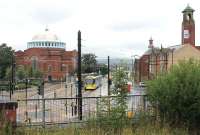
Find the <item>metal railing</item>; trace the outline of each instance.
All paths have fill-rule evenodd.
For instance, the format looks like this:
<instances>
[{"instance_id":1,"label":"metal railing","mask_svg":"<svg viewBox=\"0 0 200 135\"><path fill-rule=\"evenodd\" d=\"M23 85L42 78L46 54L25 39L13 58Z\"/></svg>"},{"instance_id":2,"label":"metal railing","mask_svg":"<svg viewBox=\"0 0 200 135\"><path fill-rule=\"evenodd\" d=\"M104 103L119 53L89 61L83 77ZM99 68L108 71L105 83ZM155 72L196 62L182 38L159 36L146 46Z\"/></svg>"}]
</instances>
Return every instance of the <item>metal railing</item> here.
<instances>
[{"instance_id":1,"label":"metal railing","mask_svg":"<svg viewBox=\"0 0 200 135\"><path fill-rule=\"evenodd\" d=\"M36 99L18 100L17 117L17 124L18 126L23 125L42 125L44 126L50 124L65 124L75 122L80 122L78 119L78 98L47 98L45 99ZM83 97L82 99L82 103L83 121L85 121L92 117L96 117L97 112L98 108L102 101L102 99L108 99L113 101L117 97L115 96L112 96L108 97ZM146 99L146 95L130 95L128 96L127 97L127 107L128 107L127 111L131 111L134 112L138 110L148 111L147 110L149 106L150 106L147 101ZM111 102L111 106L115 104L116 103Z\"/></svg>"}]
</instances>

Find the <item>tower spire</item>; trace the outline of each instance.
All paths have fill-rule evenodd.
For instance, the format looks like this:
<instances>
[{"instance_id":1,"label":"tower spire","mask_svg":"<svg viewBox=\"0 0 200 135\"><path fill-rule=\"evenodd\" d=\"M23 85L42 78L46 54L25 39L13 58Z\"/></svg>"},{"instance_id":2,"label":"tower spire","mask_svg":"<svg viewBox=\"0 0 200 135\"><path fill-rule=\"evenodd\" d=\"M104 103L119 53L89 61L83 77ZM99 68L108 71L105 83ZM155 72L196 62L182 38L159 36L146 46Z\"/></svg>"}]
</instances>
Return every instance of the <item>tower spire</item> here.
<instances>
[{"instance_id":1,"label":"tower spire","mask_svg":"<svg viewBox=\"0 0 200 135\"><path fill-rule=\"evenodd\" d=\"M151 36L149 40L149 44L148 48L153 48L153 40Z\"/></svg>"},{"instance_id":2,"label":"tower spire","mask_svg":"<svg viewBox=\"0 0 200 135\"><path fill-rule=\"evenodd\" d=\"M195 10L190 7L188 3L186 7L182 12L183 14L182 29L182 44L189 44L195 46L195 22L193 17L193 13Z\"/></svg>"},{"instance_id":3,"label":"tower spire","mask_svg":"<svg viewBox=\"0 0 200 135\"><path fill-rule=\"evenodd\" d=\"M48 25L46 25L45 31L49 31Z\"/></svg>"}]
</instances>

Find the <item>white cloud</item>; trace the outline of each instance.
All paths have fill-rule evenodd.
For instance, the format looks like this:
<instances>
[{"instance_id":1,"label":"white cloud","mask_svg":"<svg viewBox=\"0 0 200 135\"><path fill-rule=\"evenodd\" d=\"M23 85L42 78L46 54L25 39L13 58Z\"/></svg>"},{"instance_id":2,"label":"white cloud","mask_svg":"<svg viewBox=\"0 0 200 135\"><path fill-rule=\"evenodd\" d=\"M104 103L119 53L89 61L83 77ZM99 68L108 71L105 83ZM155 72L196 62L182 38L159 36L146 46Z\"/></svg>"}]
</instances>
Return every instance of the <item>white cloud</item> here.
<instances>
[{"instance_id":1,"label":"white cloud","mask_svg":"<svg viewBox=\"0 0 200 135\"><path fill-rule=\"evenodd\" d=\"M62 40L66 42L68 50L77 48L77 33L79 29L82 31L83 45L83 51L88 52L93 52L100 57L106 57L109 55L113 57L129 57L135 54L142 54L148 46L148 41L151 35L153 37L156 46L164 45L162 46L167 46L181 43L181 29L182 15L181 11L184 9L188 2L187 0L170 0L166 1L156 0L149 1L143 0L138 1L136 0L64 0L8 0L0 0L0 16L1 20L0 31L0 42L5 42L12 46L15 50L26 49L26 42L31 41L32 36L44 30L47 24L49 26L50 30L56 33ZM196 25L196 45L200 44L200 40L199 39L200 33L198 24L200 23L199 6L199 2L194 0L189 0L190 4L196 11L194 14Z\"/></svg>"}]
</instances>

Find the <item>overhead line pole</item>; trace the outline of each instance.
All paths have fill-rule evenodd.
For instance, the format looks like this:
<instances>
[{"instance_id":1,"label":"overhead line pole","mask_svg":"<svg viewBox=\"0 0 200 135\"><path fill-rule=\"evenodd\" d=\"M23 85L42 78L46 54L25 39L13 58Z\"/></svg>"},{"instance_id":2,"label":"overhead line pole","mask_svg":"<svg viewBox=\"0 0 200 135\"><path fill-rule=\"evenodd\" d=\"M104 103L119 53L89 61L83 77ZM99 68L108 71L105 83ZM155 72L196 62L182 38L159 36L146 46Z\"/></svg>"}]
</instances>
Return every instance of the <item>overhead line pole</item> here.
<instances>
[{"instance_id":1,"label":"overhead line pole","mask_svg":"<svg viewBox=\"0 0 200 135\"><path fill-rule=\"evenodd\" d=\"M81 72L81 32L79 29L78 34L78 75L77 73L78 77L78 112L79 120L82 120L82 87Z\"/></svg>"},{"instance_id":2,"label":"overhead line pole","mask_svg":"<svg viewBox=\"0 0 200 135\"><path fill-rule=\"evenodd\" d=\"M111 82L110 77L110 57L108 55L108 96L110 96L110 82L111 84L110 80Z\"/></svg>"},{"instance_id":3,"label":"overhead line pole","mask_svg":"<svg viewBox=\"0 0 200 135\"><path fill-rule=\"evenodd\" d=\"M12 97L13 92L14 94L15 84L15 64L16 66L14 54L12 54L11 65L12 63L11 68L11 73L10 86L10 101Z\"/></svg>"},{"instance_id":4,"label":"overhead line pole","mask_svg":"<svg viewBox=\"0 0 200 135\"><path fill-rule=\"evenodd\" d=\"M110 86L111 82L110 77L110 57L108 55L108 99L109 97L108 102L108 111L110 115L110 93L111 95L110 90Z\"/></svg>"}]
</instances>

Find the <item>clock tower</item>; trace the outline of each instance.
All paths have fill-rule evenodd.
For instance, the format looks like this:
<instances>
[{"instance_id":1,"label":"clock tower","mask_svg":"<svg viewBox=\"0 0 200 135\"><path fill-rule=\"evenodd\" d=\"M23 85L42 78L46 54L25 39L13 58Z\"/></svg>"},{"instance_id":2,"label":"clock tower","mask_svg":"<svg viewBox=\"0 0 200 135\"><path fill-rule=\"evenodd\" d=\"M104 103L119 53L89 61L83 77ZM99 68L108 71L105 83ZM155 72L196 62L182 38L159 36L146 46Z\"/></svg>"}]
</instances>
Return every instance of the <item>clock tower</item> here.
<instances>
[{"instance_id":1,"label":"clock tower","mask_svg":"<svg viewBox=\"0 0 200 135\"><path fill-rule=\"evenodd\" d=\"M187 7L182 11L183 15L182 30L182 44L190 44L194 46L195 46L195 22L193 16L193 12L196 10L192 9L188 4Z\"/></svg>"}]
</instances>

